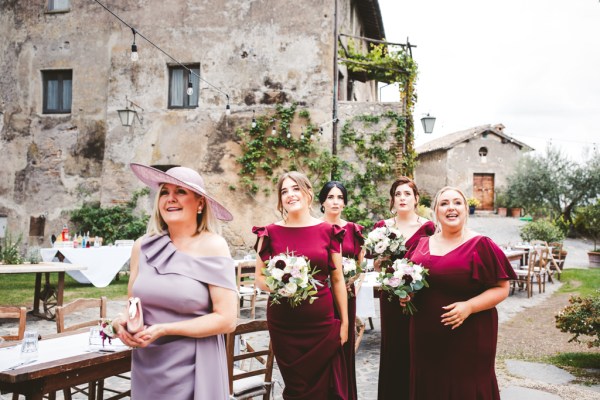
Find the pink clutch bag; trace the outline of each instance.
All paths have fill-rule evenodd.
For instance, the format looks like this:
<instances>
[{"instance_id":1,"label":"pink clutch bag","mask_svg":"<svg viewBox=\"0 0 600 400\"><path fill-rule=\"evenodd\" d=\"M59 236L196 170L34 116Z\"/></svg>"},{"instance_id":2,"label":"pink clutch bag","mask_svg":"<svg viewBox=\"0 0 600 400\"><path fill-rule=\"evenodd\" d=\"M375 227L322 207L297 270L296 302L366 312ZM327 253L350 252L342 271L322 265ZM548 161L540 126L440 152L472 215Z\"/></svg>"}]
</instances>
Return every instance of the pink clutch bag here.
<instances>
[{"instance_id":1,"label":"pink clutch bag","mask_svg":"<svg viewBox=\"0 0 600 400\"><path fill-rule=\"evenodd\" d=\"M127 331L132 334L134 334L144 329L144 325L142 308L141 301L138 297L130 297L128 301L127 312Z\"/></svg>"}]
</instances>

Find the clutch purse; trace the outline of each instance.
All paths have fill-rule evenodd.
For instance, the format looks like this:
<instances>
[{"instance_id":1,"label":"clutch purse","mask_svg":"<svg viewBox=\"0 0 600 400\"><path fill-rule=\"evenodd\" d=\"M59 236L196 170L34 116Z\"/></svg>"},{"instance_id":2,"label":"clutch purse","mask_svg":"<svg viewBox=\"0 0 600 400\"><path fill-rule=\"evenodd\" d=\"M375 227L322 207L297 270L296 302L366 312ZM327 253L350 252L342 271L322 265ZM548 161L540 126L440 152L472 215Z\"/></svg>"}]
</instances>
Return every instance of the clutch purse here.
<instances>
[{"instance_id":1,"label":"clutch purse","mask_svg":"<svg viewBox=\"0 0 600 400\"><path fill-rule=\"evenodd\" d=\"M144 329L144 325L142 308L141 301L138 297L130 297L128 301L127 312L127 331L132 334L134 334Z\"/></svg>"}]
</instances>

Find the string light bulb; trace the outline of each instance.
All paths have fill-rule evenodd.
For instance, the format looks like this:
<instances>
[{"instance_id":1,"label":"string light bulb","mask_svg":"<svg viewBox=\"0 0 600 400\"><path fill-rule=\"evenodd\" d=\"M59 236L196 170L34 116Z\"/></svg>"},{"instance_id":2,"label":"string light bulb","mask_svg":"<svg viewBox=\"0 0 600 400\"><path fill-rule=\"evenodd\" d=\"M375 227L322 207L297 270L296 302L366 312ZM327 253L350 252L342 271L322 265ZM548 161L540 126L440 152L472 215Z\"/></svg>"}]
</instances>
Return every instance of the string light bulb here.
<instances>
[{"instance_id":1,"label":"string light bulb","mask_svg":"<svg viewBox=\"0 0 600 400\"><path fill-rule=\"evenodd\" d=\"M231 110L230 105L228 102L226 106L226 110L225 112L226 116L230 116L231 114Z\"/></svg>"},{"instance_id":2,"label":"string light bulb","mask_svg":"<svg viewBox=\"0 0 600 400\"><path fill-rule=\"evenodd\" d=\"M193 89L193 85L190 78L189 82L188 80L187 90L186 92L188 96L192 96L194 92Z\"/></svg>"},{"instance_id":3,"label":"string light bulb","mask_svg":"<svg viewBox=\"0 0 600 400\"><path fill-rule=\"evenodd\" d=\"M274 125L272 128L272 135L276 135L277 133L276 128Z\"/></svg>"},{"instance_id":4,"label":"string light bulb","mask_svg":"<svg viewBox=\"0 0 600 400\"><path fill-rule=\"evenodd\" d=\"M138 51L137 50L137 46L135 42L136 37L136 33L135 29L132 28L133 38L133 42L131 48L131 53L130 57L132 62L134 62L138 61L139 57Z\"/></svg>"},{"instance_id":5,"label":"string light bulb","mask_svg":"<svg viewBox=\"0 0 600 400\"><path fill-rule=\"evenodd\" d=\"M287 138L291 138L291 134L288 129L287 134Z\"/></svg>"},{"instance_id":6,"label":"string light bulb","mask_svg":"<svg viewBox=\"0 0 600 400\"><path fill-rule=\"evenodd\" d=\"M252 128L256 128L257 124L255 116L255 110L253 110L253 114L251 126Z\"/></svg>"}]
</instances>

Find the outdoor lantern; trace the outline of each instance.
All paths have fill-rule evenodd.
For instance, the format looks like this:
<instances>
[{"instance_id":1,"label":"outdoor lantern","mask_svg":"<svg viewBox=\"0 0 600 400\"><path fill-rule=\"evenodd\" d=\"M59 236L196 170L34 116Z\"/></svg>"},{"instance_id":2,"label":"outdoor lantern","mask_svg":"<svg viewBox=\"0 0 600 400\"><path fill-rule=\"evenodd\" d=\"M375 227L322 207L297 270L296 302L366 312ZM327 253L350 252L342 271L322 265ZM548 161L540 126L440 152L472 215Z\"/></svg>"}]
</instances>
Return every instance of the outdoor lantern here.
<instances>
[{"instance_id":1,"label":"outdoor lantern","mask_svg":"<svg viewBox=\"0 0 600 400\"><path fill-rule=\"evenodd\" d=\"M431 134L433 131L436 118L431 116L428 113L427 115L421 118L423 129L426 134Z\"/></svg>"},{"instance_id":2,"label":"outdoor lantern","mask_svg":"<svg viewBox=\"0 0 600 400\"><path fill-rule=\"evenodd\" d=\"M122 125L128 127L133 125L135 117L136 117L137 113L136 111L127 107L125 108L127 109L118 110L118 112L121 122Z\"/></svg>"},{"instance_id":3,"label":"outdoor lantern","mask_svg":"<svg viewBox=\"0 0 600 400\"><path fill-rule=\"evenodd\" d=\"M144 111L144 109L131 101L126 97L126 109L117 110L122 126L129 127L133 125L135 119L137 118L140 123L143 122L142 118L135 109L138 108L142 111Z\"/></svg>"}]
</instances>

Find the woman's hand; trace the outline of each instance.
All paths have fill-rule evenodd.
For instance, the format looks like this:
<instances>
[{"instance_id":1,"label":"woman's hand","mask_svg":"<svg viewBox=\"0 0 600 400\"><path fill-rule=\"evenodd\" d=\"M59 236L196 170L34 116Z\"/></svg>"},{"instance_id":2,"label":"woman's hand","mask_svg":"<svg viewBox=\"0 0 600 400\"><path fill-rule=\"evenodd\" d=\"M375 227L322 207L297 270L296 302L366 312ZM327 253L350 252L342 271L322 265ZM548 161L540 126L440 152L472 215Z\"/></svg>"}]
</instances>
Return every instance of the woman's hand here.
<instances>
[{"instance_id":1,"label":"woman's hand","mask_svg":"<svg viewBox=\"0 0 600 400\"><path fill-rule=\"evenodd\" d=\"M462 325L465 320L470 316L472 312L472 308L468 302L457 302L441 308L449 311L443 314L442 313L442 317L441 323L446 326L450 325L454 329Z\"/></svg>"},{"instance_id":2,"label":"woman's hand","mask_svg":"<svg viewBox=\"0 0 600 400\"><path fill-rule=\"evenodd\" d=\"M134 335L134 339L138 341L139 344L138 347L145 348L146 347L159 338L165 335L165 331L164 324L156 324L149 327L145 326L143 330L139 332Z\"/></svg>"},{"instance_id":3,"label":"woman's hand","mask_svg":"<svg viewBox=\"0 0 600 400\"><path fill-rule=\"evenodd\" d=\"M399 302L401 307L406 307L407 305L412 299L414 295L414 293L410 293L407 297L403 298L399 298Z\"/></svg>"},{"instance_id":4,"label":"woman's hand","mask_svg":"<svg viewBox=\"0 0 600 400\"><path fill-rule=\"evenodd\" d=\"M139 346L140 342L132 335L127 331L126 326L126 320L121 315L112 321L112 325L116 336L120 339L122 343L130 347L135 348Z\"/></svg>"},{"instance_id":5,"label":"woman's hand","mask_svg":"<svg viewBox=\"0 0 600 400\"><path fill-rule=\"evenodd\" d=\"M341 345L343 346L348 340L348 323L346 322L342 323L341 324L340 331L340 335Z\"/></svg>"},{"instance_id":6,"label":"woman's hand","mask_svg":"<svg viewBox=\"0 0 600 400\"><path fill-rule=\"evenodd\" d=\"M348 279L348 280L346 283L346 288L348 292L352 292L353 290L354 284L357 279L360 276L356 275L352 277Z\"/></svg>"}]
</instances>

